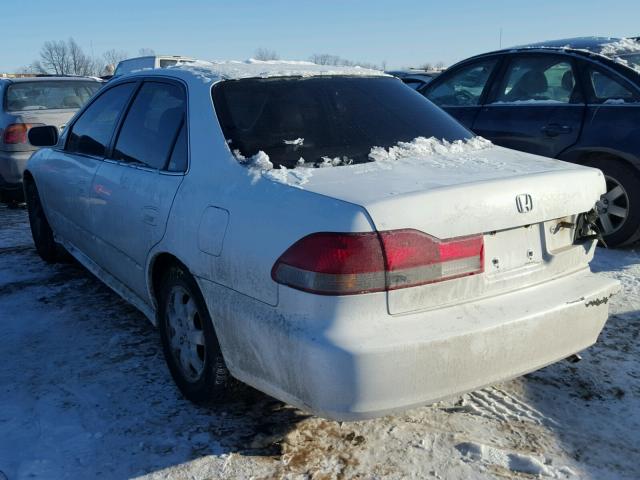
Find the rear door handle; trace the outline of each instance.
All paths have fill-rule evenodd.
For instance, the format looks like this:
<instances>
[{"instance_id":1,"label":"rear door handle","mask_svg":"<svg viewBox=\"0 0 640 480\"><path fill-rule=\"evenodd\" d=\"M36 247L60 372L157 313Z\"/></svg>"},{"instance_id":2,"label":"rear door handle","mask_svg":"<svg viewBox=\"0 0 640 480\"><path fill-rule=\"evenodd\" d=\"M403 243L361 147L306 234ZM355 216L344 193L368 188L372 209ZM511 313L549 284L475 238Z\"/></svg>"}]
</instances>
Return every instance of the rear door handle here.
<instances>
[{"instance_id":1,"label":"rear door handle","mask_svg":"<svg viewBox=\"0 0 640 480\"><path fill-rule=\"evenodd\" d=\"M557 136L561 134L568 134L572 132L572 127L568 125L563 125L554 123L543 126L540 130L548 136L553 137Z\"/></svg>"},{"instance_id":2,"label":"rear door handle","mask_svg":"<svg viewBox=\"0 0 640 480\"><path fill-rule=\"evenodd\" d=\"M152 206L146 206L142 208L142 218L143 222L149 225L153 226L157 226L157 218L159 213L157 208Z\"/></svg>"}]
</instances>

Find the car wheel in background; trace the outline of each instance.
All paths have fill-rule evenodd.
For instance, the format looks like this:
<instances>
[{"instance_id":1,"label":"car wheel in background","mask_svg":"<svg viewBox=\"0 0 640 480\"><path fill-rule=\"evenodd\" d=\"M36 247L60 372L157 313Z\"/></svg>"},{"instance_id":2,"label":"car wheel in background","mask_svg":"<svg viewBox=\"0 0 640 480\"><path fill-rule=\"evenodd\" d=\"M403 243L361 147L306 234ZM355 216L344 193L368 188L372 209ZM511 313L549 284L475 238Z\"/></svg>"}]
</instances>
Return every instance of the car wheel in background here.
<instances>
[{"instance_id":1,"label":"car wheel in background","mask_svg":"<svg viewBox=\"0 0 640 480\"><path fill-rule=\"evenodd\" d=\"M164 355L173 379L185 397L197 404L214 404L226 400L236 381L231 377L224 361L208 310L196 282L186 270L180 267L172 267L165 276L158 296L158 322Z\"/></svg>"},{"instance_id":2,"label":"car wheel in background","mask_svg":"<svg viewBox=\"0 0 640 480\"><path fill-rule=\"evenodd\" d=\"M640 172L636 169L621 161L608 158L590 160L584 164L600 169L604 173L607 186L607 193L602 197L598 223L602 229L604 240L609 247L628 245L640 239Z\"/></svg>"},{"instance_id":3,"label":"car wheel in background","mask_svg":"<svg viewBox=\"0 0 640 480\"><path fill-rule=\"evenodd\" d=\"M38 191L35 184L32 180L25 183L25 195L27 204L29 221L33 240L37 251L40 257L45 261L49 263L55 262L58 257L58 246L54 239L53 233L47 219L40 200Z\"/></svg>"}]
</instances>

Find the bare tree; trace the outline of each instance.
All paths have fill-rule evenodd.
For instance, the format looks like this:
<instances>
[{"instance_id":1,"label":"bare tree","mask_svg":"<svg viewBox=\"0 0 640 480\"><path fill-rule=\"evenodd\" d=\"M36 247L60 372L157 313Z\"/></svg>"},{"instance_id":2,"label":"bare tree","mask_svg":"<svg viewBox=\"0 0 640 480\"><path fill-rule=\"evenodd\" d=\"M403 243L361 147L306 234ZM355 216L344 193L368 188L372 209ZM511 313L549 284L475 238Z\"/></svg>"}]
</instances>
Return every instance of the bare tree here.
<instances>
[{"instance_id":1,"label":"bare tree","mask_svg":"<svg viewBox=\"0 0 640 480\"><path fill-rule=\"evenodd\" d=\"M433 70L433 64L429 62L425 62L421 67L422 70L428 71Z\"/></svg>"},{"instance_id":2,"label":"bare tree","mask_svg":"<svg viewBox=\"0 0 640 480\"><path fill-rule=\"evenodd\" d=\"M310 61L319 65L349 66L359 66L364 68L379 69L381 68L378 65L367 62L354 61L342 58L336 55L327 54L326 52L321 54L313 54L309 59ZM385 67L381 67L384 69Z\"/></svg>"},{"instance_id":3,"label":"bare tree","mask_svg":"<svg viewBox=\"0 0 640 480\"><path fill-rule=\"evenodd\" d=\"M144 47L145 48L140 48L138 52L139 56L155 56L156 54L154 50L153 49Z\"/></svg>"},{"instance_id":4,"label":"bare tree","mask_svg":"<svg viewBox=\"0 0 640 480\"><path fill-rule=\"evenodd\" d=\"M343 60L338 56L325 53L321 54L314 54L308 59L312 62L319 65L341 65Z\"/></svg>"},{"instance_id":5,"label":"bare tree","mask_svg":"<svg viewBox=\"0 0 640 480\"><path fill-rule=\"evenodd\" d=\"M279 56L276 51L264 48L260 48L255 51L254 58L257 60L265 61L272 60L279 60Z\"/></svg>"},{"instance_id":6,"label":"bare tree","mask_svg":"<svg viewBox=\"0 0 640 480\"><path fill-rule=\"evenodd\" d=\"M67 47L70 65L70 74L77 75L93 75L98 73L97 71L99 68L96 61L88 55L84 53L82 49L72 37L67 42Z\"/></svg>"},{"instance_id":7,"label":"bare tree","mask_svg":"<svg viewBox=\"0 0 640 480\"><path fill-rule=\"evenodd\" d=\"M33 67L40 73L50 73L58 75L65 75L70 73L71 65L67 43L61 39L57 41L46 41L40 51L40 60L36 60L33 64Z\"/></svg>"},{"instance_id":8,"label":"bare tree","mask_svg":"<svg viewBox=\"0 0 640 480\"><path fill-rule=\"evenodd\" d=\"M100 68L97 62L90 56L84 53L81 47L72 37L66 41L62 40L50 41L45 42L40 51L40 59L33 62L29 68L36 72L44 74L67 75L93 75L97 74Z\"/></svg>"}]
</instances>

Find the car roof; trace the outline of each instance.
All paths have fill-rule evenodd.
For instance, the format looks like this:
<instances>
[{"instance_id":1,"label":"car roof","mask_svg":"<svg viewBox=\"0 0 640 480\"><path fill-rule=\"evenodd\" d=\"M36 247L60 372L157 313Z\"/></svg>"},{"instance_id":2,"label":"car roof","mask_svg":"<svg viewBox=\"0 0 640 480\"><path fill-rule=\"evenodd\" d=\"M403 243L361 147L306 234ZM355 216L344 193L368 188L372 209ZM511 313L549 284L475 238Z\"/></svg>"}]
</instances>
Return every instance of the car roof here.
<instances>
[{"instance_id":1,"label":"car roof","mask_svg":"<svg viewBox=\"0 0 640 480\"><path fill-rule=\"evenodd\" d=\"M608 37L577 37L573 38L546 41L511 47L484 53L464 59L452 66L449 70L455 67L480 58L511 53L530 51L542 52L547 51L558 51L569 52L585 56L596 57L622 68L626 71L640 73L636 68L630 66L618 56L628 53L640 53L640 37L628 37L624 38Z\"/></svg>"},{"instance_id":2,"label":"car roof","mask_svg":"<svg viewBox=\"0 0 640 480\"><path fill-rule=\"evenodd\" d=\"M98 79L94 77L82 76L53 76L47 75L45 76L22 77L10 78L1 78L1 80L11 83L37 82L58 81L91 81L99 83L103 80Z\"/></svg>"},{"instance_id":3,"label":"car roof","mask_svg":"<svg viewBox=\"0 0 640 480\"><path fill-rule=\"evenodd\" d=\"M161 69L144 69L136 71L118 78L145 75L171 76L184 77L189 76L197 78L206 83L212 83L225 80L231 80L251 78L334 76L369 76L392 77L382 71L354 66L343 66L321 65L304 61L261 61L253 59L244 61L234 61L210 62L199 60Z\"/></svg>"},{"instance_id":4,"label":"car roof","mask_svg":"<svg viewBox=\"0 0 640 480\"><path fill-rule=\"evenodd\" d=\"M555 48L566 49L589 50L597 53L601 51L603 46L614 43L620 42L623 38L609 37L593 37L579 37L564 39L546 41L533 43L516 47L516 49L537 48Z\"/></svg>"}]
</instances>

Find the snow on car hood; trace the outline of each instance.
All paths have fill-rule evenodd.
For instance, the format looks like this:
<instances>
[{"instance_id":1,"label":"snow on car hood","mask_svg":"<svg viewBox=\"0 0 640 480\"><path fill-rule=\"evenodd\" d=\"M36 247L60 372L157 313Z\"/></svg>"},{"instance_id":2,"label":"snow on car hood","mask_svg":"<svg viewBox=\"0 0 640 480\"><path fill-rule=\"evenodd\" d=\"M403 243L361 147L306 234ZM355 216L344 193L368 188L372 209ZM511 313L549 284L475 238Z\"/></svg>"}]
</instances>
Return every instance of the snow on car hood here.
<instances>
[{"instance_id":1,"label":"snow on car hood","mask_svg":"<svg viewBox=\"0 0 640 480\"><path fill-rule=\"evenodd\" d=\"M340 66L320 65L305 61L282 61L278 60L262 61L254 59L249 59L245 61L232 61L210 62L198 60L168 67L170 69L176 69L189 71L206 83L214 82L220 80L230 80L248 78L261 78L284 77L290 76L301 77L347 75L348 76L390 76L381 71L355 66Z\"/></svg>"}]
</instances>

